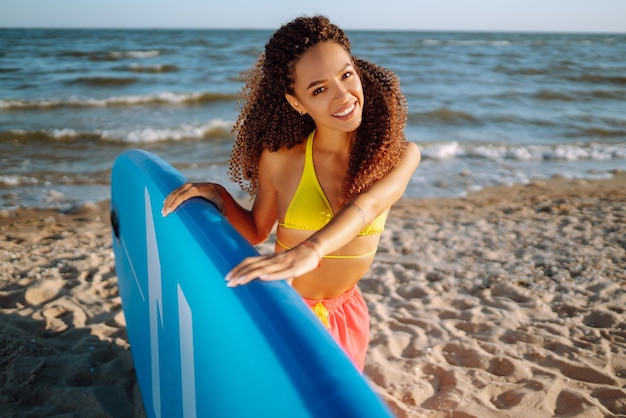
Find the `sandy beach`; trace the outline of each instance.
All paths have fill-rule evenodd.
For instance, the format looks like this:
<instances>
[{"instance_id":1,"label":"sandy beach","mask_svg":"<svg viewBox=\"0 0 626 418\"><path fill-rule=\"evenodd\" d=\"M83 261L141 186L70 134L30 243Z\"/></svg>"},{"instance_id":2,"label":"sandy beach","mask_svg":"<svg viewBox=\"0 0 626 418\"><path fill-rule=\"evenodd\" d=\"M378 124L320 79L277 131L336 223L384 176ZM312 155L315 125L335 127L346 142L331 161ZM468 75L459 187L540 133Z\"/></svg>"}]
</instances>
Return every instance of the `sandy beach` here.
<instances>
[{"instance_id":1,"label":"sandy beach","mask_svg":"<svg viewBox=\"0 0 626 418\"><path fill-rule=\"evenodd\" d=\"M626 417L626 173L620 172L609 180L570 180L556 178L513 187L489 188L464 198L401 200L392 210L373 267L360 283L372 316L371 339L365 375L398 417ZM5 417L139 417L144 415L128 344L115 271L108 220L108 202L84 205L67 213L37 210L0 211L0 415ZM260 251L267 251L271 244L262 244Z\"/></svg>"}]
</instances>

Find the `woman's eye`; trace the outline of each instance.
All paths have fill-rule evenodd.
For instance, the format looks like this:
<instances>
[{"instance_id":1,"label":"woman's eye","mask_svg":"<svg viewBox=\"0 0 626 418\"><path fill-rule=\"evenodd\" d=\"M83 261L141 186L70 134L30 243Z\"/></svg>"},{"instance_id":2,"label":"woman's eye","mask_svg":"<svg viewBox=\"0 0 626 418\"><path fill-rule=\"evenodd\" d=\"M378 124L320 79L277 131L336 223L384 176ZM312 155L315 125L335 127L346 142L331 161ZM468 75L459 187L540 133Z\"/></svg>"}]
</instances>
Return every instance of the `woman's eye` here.
<instances>
[{"instance_id":1,"label":"woman's eye","mask_svg":"<svg viewBox=\"0 0 626 418\"><path fill-rule=\"evenodd\" d=\"M347 72L342 75L342 79L344 79L348 78L352 76L352 72L349 71Z\"/></svg>"},{"instance_id":2,"label":"woman's eye","mask_svg":"<svg viewBox=\"0 0 626 418\"><path fill-rule=\"evenodd\" d=\"M316 89L311 93L314 95L314 96L319 94L323 92L325 89L324 87L320 87Z\"/></svg>"}]
</instances>

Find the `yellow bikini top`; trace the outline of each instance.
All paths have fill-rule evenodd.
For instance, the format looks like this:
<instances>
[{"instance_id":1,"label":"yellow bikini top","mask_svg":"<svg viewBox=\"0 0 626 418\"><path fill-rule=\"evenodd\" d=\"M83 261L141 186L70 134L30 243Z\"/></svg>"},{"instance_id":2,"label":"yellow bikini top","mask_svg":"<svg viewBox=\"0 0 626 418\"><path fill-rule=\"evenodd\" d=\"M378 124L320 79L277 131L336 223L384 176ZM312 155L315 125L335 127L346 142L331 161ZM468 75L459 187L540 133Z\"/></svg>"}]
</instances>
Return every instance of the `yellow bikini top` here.
<instances>
[{"instance_id":1,"label":"yellow bikini top","mask_svg":"<svg viewBox=\"0 0 626 418\"><path fill-rule=\"evenodd\" d=\"M306 146L304 167L299 184L290 202L286 212L284 221L277 223L281 226L289 229L310 230L319 230L325 226L334 216L332 207L320 185L316 174L313 159L313 139L315 130L308 137ZM359 234L360 236L379 234L383 231L387 215L387 211L380 215L369 225L364 228Z\"/></svg>"}]
</instances>

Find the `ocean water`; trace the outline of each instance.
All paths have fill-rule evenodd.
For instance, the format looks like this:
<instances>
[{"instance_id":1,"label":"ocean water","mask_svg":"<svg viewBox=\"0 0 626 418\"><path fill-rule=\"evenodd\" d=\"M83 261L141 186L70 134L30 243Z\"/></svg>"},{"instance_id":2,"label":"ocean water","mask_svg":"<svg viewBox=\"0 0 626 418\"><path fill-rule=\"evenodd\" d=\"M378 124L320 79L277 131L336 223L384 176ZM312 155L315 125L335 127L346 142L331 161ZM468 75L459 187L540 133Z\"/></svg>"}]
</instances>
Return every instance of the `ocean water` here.
<instances>
[{"instance_id":1,"label":"ocean water","mask_svg":"<svg viewBox=\"0 0 626 418\"><path fill-rule=\"evenodd\" d=\"M226 173L233 136L229 133L237 113L237 93L243 83L240 73L252 65L262 50L272 31L204 30L5 30L0 30L0 208L31 207L69 208L86 201L96 201L109 198L110 172L115 157L129 148L142 148L155 152L195 181L216 181L225 184L230 191L243 198L236 185L229 182ZM584 178L609 177L612 170L626 168L626 34L445 33L441 32L348 31L356 55L392 69L398 74L410 107L406 136L421 147L423 159L405 194L409 197L457 196L487 186L515 184L557 175Z\"/></svg>"}]
</instances>

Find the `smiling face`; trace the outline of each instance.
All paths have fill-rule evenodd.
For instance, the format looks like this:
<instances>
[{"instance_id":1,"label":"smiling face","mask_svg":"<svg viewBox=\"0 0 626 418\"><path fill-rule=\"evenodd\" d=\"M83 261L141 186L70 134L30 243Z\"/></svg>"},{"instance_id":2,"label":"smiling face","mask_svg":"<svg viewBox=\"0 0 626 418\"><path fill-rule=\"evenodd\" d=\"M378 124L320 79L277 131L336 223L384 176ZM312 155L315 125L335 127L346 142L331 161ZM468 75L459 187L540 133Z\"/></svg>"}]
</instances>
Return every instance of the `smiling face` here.
<instances>
[{"instance_id":1,"label":"smiling face","mask_svg":"<svg viewBox=\"0 0 626 418\"><path fill-rule=\"evenodd\" d=\"M295 76L294 95L286 94L286 98L294 109L301 113L308 113L314 121L318 129L322 127L343 132L352 132L357 129L361 122L364 99L361 81L357 73L350 56L343 47L334 42L323 42L313 47L303 54L296 64L294 70Z\"/></svg>"}]
</instances>

